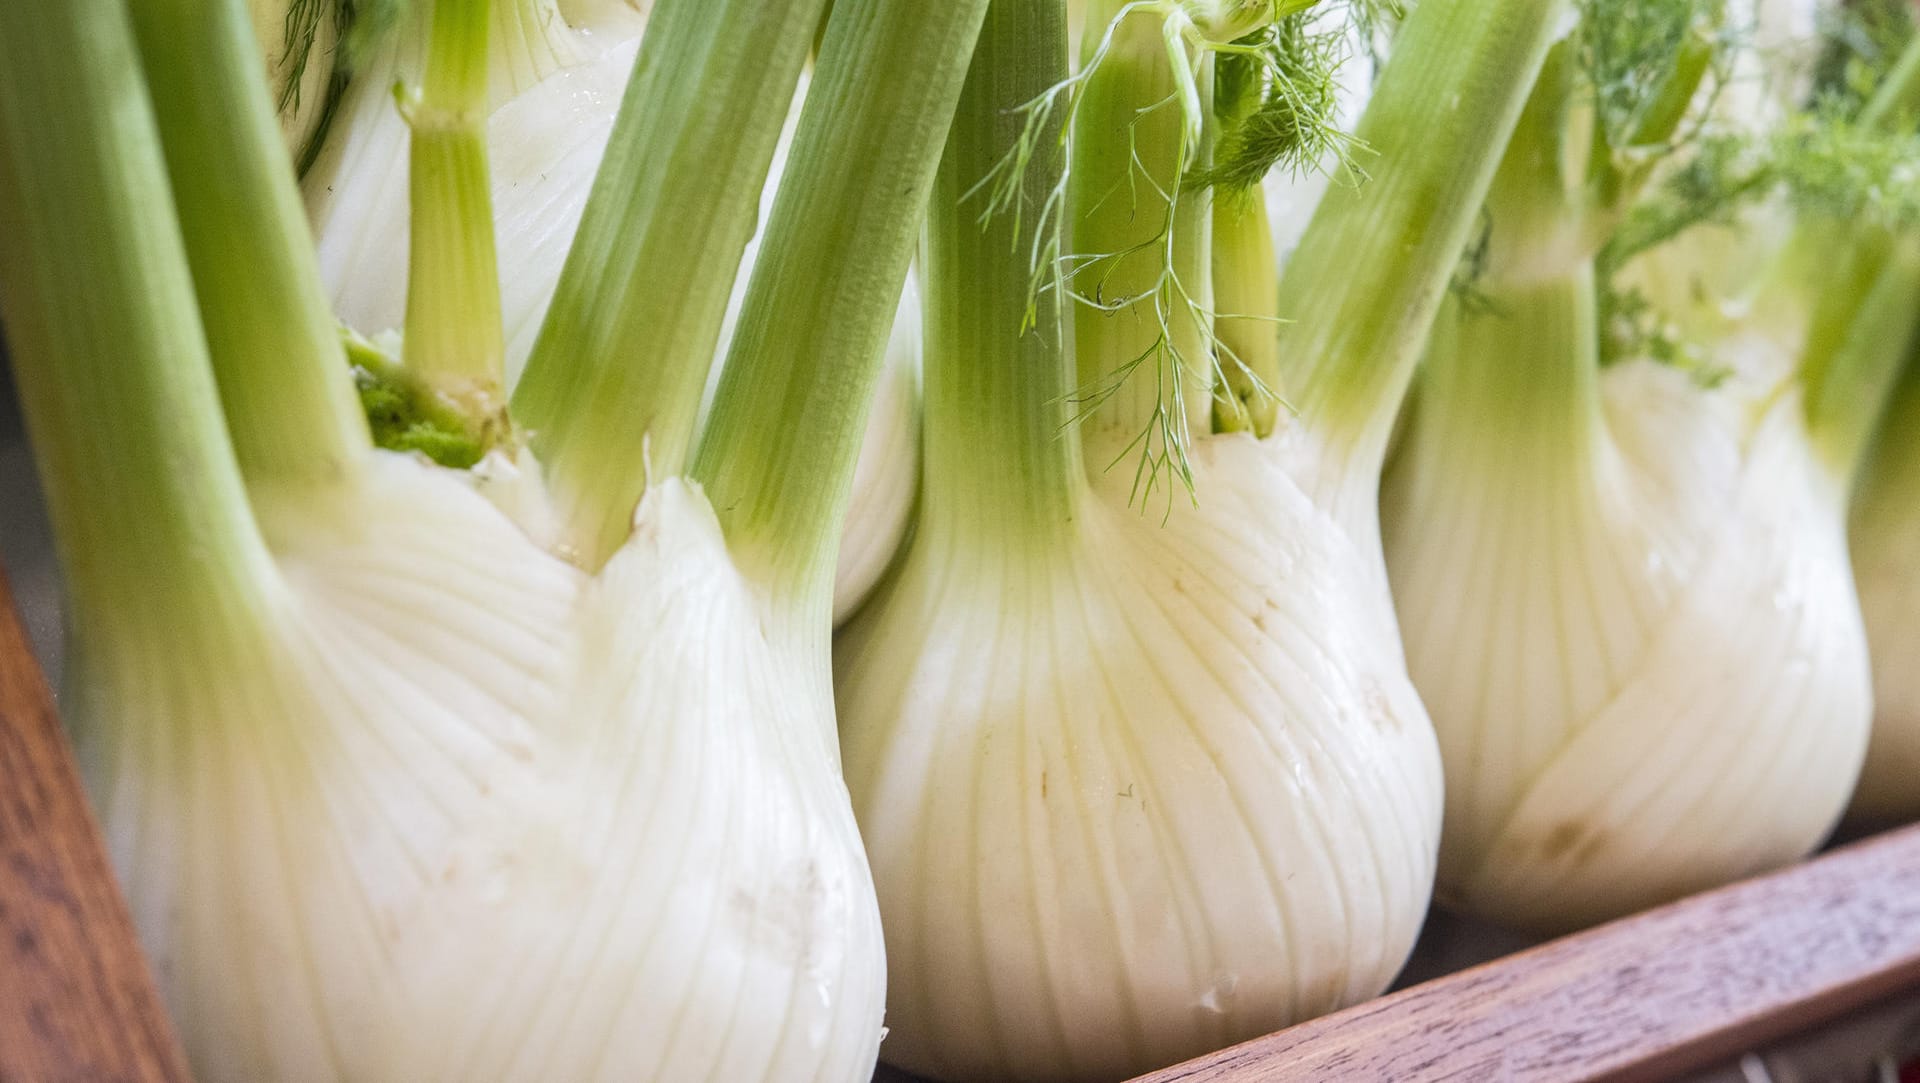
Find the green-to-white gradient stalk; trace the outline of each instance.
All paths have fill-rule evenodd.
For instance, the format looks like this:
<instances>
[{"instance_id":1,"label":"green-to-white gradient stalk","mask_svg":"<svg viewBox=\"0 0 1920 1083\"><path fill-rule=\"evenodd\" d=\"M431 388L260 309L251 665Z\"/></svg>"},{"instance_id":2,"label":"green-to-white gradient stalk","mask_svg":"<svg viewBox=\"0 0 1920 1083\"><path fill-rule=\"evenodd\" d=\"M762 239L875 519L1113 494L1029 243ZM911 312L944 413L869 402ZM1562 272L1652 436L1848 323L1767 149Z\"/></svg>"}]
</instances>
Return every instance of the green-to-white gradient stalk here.
<instances>
[{"instance_id":1,"label":"green-to-white gradient stalk","mask_svg":"<svg viewBox=\"0 0 1920 1083\"><path fill-rule=\"evenodd\" d=\"M1091 1080L1126 1077L1356 1001L1383 988L1406 957L1431 890L1441 800L1438 751L1401 656L1372 511L1378 476L1352 466L1350 427L1291 418L1269 437L1207 431L1206 390L1188 452L1193 488L1164 514L1142 514L1130 470L1108 470L1120 429L1073 425L1070 395L1089 371L1067 352L1089 342L1081 320L1111 320L1093 339L1098 350L1140 321L1031 289L1034 253L1050 252L1057 222L1074 231L1070 253L1092 227L1137 228L1084 205L1107 194L1082 177L1059 218L1048 216L1065 165L1055 132L1032 130L1021 110L1067 78L1062 4L995 0L936 187L926 243L927 391L923 504L903 561L835 642L835 677L847 778L874 868L890 959L888 1059L940 1079ZM1553 0L1425 0L1410 19L1362 131L1378 152L1372 184L1322 207L1307 242L1324 270L1341 251L1340 275L1291 281L1324 308L1279 310L1330 342L1329 313L1397 320L1374 354L1345 353L1327 371L1408 371L1531 83L1568 8ZM1101 68L1085 80L1073 123L1086 129L1098 94L1149 104L1165 96L1173 62L1117 51L1122 33L1170 8L1143 4L1127 13ZM1159 409L1153 389L1100 406ZM1389 424L1398 392L1381 388L1376 425ZM1208 217L1199 214L1196 271L1204 278ZM1144 162L1176 161L1165 144L1136 148ZM1001 166L1026 154L1019 187ZM996 194L1006 208L983 224L979 215ZM1141 205L1166 205L1144 182Z\"/></svg>"},{"instance_id":2,"label":"green-to-white gradient stalk","mask_svg":"<svg viewBox=\"0 0 1920 1083\"><path fill-rule=\"evenodd\" d=\"M486 499L513 480L370 448L326 314L241 0L143 4L134 20L112 0L0 9L0 304L75 603L67 706L118 871L199 1078L210 1080L816 1080L870 1075L882 1030L883 950L867 865L837 766L826 655L832 545L863 406L985 0L935 6L839 0L770 238L784 261L837 275L768 274L746 304L751 335L735 355L699 478L643 472L645 437L579 412L595 381L557 379L542 418L587 467L550 464L575 524L621 523L584 572ZM612 163L594 255L606 267L640 268L639 254L683 256L640 307L686 313L690 336L734 269L782 112L780 73L796 73L821 5L661 0L642 51L621 129L695 179L652 175L660 161ZM631 300L627 281L565 286L554 332L592 348L550 363L604 374L614 366L596 307ZM712 357L712 340L656 361L695 370L616 381L637 416L677 419ZM732 124L720 134L665 119L686 95L679 72ZM452 244L444 283L462 298L489 261L479 246ZM821 206L864 208L859 223L821 222ZM752 499L785 486L797 508ZM623 454L637 478L610 478Z\"/></svg>"}]
</instances>

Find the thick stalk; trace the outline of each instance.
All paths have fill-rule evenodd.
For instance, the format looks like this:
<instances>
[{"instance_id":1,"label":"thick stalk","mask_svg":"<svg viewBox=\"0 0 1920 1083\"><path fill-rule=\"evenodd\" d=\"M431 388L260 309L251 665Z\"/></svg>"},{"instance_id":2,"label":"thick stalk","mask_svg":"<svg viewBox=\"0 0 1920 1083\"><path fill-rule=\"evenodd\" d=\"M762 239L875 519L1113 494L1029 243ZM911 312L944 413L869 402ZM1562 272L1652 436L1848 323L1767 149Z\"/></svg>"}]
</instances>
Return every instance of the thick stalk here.
<instances>
[{"instance_id":1,"label":"thick stalk","mask_svg":"<svg viewBox=\"0 0 1920 1083\"><path fill-rule=\"evenodd\" d=\"M1894 388L1888 395L1886 410L1876 426L1871 455L1867 458L1856 493L1853 508L1854 522L1889 514L1888 510L1907 504L1920 489L1920 355L1914 348L1920 346L1920 339L1916 339L1903 362L1895 362L1899 372Z\"/></svg>"},{"instance_id":2,"label":"thick stalk","mask_svg":"<svg viewBox=\"0 0 1920 1083\"><path fill-rule=\"evenodd\" d=\"M1845 273L1832 277L1816 306L1801 367L1809 429L1818 451L1842 477L1853 477L1920 325L1920 246L1911 238L1884 238L1875 243L1859 243Z\"/></svg>"},{"instance_id":3,"label":"thick stalk","mask_svg":"<svg viewBox=\"0 0 1920 1083\"><path fill-rule=\"evenodd\" d=\"M1592 463L1591 453L1603 435L1593 264L1588 258L1552 276L1507 283L1489 283L1477 298L1448 297L1436 320L1418 379L1418 404L1407 454L1438 473L1463 471L1476 476L1530 478L1555 491L1576 483Z\"/></svg>"},{"instance_id":4,"label":"thick stalk","mask_svg":"<svg viewBox=\"0 0 1920 1083\"><path fill-rule=\"evenodd\" d=\"M113 0L0 4L0 237L0 315L60 550L77 641L89 651L206 645L191 638L227 615L254 613L272 570L250 514L238 468L227 441L154 121L125 6Z\"/></svg>"},{"instance_id":5,"label":"thick stalk","mask_svg":"<svg viewBox=\"0 0 1920 1083\"><path fill-rule=\"evenodd\" d=\"M1025 123L1017 108L1068 77L1067 26L1062 0L997 0L988 10L933 188L922 260L925 314L925 476L922 529L937 537L967 536L996 547L1051 544L1070 523L1075 495L1085 485L1077 430L1069 428L1071 379L1059 289L1031 290L1033 268L1058 240L1060 224L1055 193L1066 167L1057 124L1038 134L1032 159L1022 175L1016 206L982 221L983 195L968 196L1016 146Z\"/></svg>"},{"instance_id":6,"label":"thick stalk","mask_svg":"<svg viewBox=\"0 0 1920 1083\"><path fill-rule=\"evenodd\" d=\"M805 619L827 628L833 567L863 424L901 288L987 0L925 4L875 0L836 0L812 84L693 471L713 502L735 555Z\"/></svg>"},{"instance_id":7,"label":"thick stalk","mask_svg":"<svg viewBox=\"0 0 1920 1083\"><path fill-rule=\"evenodd\" d=\"M1863 109L1857 123L1882 131L1911 131L1920 120L1920 34L1916 34L1908 43L1892 68Z\"/></svg>"},{"instance_id":8,"label":"thick stalk","mask_svg":"<svg viewBox=\"0 0 1920 1083\"><path fill-rule=\"evenodd\" d=\"M158 123L212 360L236 454L250 482L326 482L348 473L368 443L365 421L353 392L337 330L320 282L311 239L243 0L143 0L130 6Z\"/></svg>"},{"instance_id":9,"label":"thick stalk","mask_svg":"<svg viewBox=\"0 0 1920 1083\"><path fill-rule=\"evenodd\" d=\"M623 542L648 479L681 473L738 262L755 224L758 200L823 0L663 0L656 4L598 174L549 310L512 400L512 413L543 463L576 561L595 569ZM818 284L822 266L806 265L795 281ZM843 211L823 205L816 212L837 224Z\"/></svg>"},{"instance_id":10,"label":"thick stalk","mask_svg":"<svg viewBox=\"0 0 1920 1083\"><path fill-rule=\"evenodd\" d=\"M1600 409L1595 238L1582 219L1589 209L1570 123L1580 79L1571 43L1551 48L1493 177L1486 199L1488 232L1479 260L1462 270L1472 281L1446 298L1433 326L1419 372L1412 449L1424 469L1483 477L1509 476L1556 489L1578 484L1604 428Z\"/></svg>"},{"instance_id":11,"label":"thick stalk","mask_svg":"<svg viewBox=\"0 0 1920 1083\"><path fill-rule=\"evenodd\" d=\"M432 9L425 77L419 92L403 109L412 132L409 163L410 257L405 324L405 355L408 368L443 394L484 416L495 412L504 386L504 349L487 150L489 0L436 0Z\"/></svg>"},{"instance_id":12,"label":"thick stalk","mask_svg":"<svg viewBox=\"0 0 1920 1083\"><path fill-rule=\"evenodd\" d=\"M1261 438L1271 433L1278 417L1281 367L1278 349L1278 265L1264 196L1257 188L1241 193L1216 193L1213 201L1211 269L1215 311L1214 333L1220 355L1218 362L1223 386L1213 401L1215 431L1251 431Z\"/></svg>"},{"instance_id":13,"label":"thick stalk","mask_svg":"<svg viewBox=\"0 0 1920 1083\"><path fill-rule=\"evenodd\" d=\"M1589 195L1588 210L1596 245L1604 243L1652 178L1661 156L1658 151L1666 146L1684 122L1720 50L1710 34L1690 27L1663 79L1642 99L1644 106L1632 131L1610 134L1601 118L1593 118L1585 181ZM1570 53L1571 43L1555 49L1556 54ZM1572 69L1571 56L1558 61ZM1549 55L1549 70L1557 61Z\"/></svg>"},{"instance_id":14,"label":"thick stalk","mask_svg":"<svg viewBox=\"0 0 1920 1083\"><path fill-rule=\"evenodd\" d=\"M1292 320L1278 330L1287 388L1306 425L1348 446L1351 476L1377 476L1393 421L1464 245L1475 229L1490 181L1552 42L1564 28L1568 0L1422 0L1405 21L1356 135L1369 147L1373 175L1364 185L1331 187L1281 277L1281 312Z\"/></svg>"},{"instance_id":15,"label":"thick stalk","mask_svg":"<svg viewBox=\"0 0 1920 1083\"><path fill-rule=\"evenodd\" d=\"M1135 451L1155 474L1195 436L1209 431L1213 382L1210 195L1181 188L1184 173L1205 163L1205 147L1196 145L1183 92L1198 94L1199 117L1211 114L1211 61L1189 59L1191 83L1175 69L1169 43L1167 14L1145 9L1128 13L1113 27L1107 52L1085 82L1074 124L1069 192L1072 221L1068 286L1082 301L1073 319L1080 400L1090 469L1105 472ZM1128 0L1089 0L1089 49L1097 48L1098 31L1128 6Z\"/></svg>"},{"instance_id":16,"label":"thick stalk","mask_svg":"<svg viewBox=\"0 0 1920 1083\"><path fill-rule=\"evenodd\" d=\"M1485 247L1478 265L1461 268L1471 290L1499 289L1501 285L1539 279L1560 280L1589 262L1604 238L1596 237L1583 218L1592 209L1576 191L1584 181L1570 155L1570 120L1578 91L1579 75L1571 44L1563 42L1550 50L1495 171L1486 196Z\"/></svg>"},{"instance_id":17,"label":"thick stalk","mask_svg":"<svg viewBox=\"0 0 1920 1083\"><path fill-rule=\"evenodd\" d=\"M1842 350L1848 324L1864 305L1869 290L1894 248L1886 226L1874 218L1870 204L1848 220L1822 210L1802 211L1782 241L1749 306L1749 321L1764 324L1798 348L1810 428L1818 430L1835 422L1814 414L1815 404L1828 397L1819 386L1830 379L1860 387L1861 380L1843 370L1848 364L1865 361L1872 351ZM1854 122L1866 130L1884 134L1912 133L1920 117L1920 36L1914 37ZM1866 414L1843 423L1845 427L1870 426L1882 403L1863 404Z\"/></svg>"},{"instance_id":18,"label":"thick stalk","mask_svg":"<svg viewBox=\"0 0 1920 1083\"><path fill-rule=\"evenodd\" d=\"M1828 463L1850 476L1882 411L1920 303L1913 242L1870 220L1844 224L1823 215L1808 215L1799 222L1782 258L1784 289L1799 289L1815 300L1800 367L1809 430ZM1858 124L1885 133L1912 133L1920 119L1920 37L1914 37L1862 111Z\"/></svg>"}]
</instances>

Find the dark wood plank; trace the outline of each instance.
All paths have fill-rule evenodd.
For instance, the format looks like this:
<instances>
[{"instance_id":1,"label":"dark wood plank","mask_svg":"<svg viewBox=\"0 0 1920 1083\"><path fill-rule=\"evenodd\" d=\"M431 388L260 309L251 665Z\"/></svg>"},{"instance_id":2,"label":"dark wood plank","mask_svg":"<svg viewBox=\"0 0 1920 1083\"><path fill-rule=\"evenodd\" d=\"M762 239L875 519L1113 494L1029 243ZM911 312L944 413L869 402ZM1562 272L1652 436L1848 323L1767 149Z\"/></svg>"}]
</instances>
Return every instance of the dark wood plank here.
<instances>
[{"instance_id":1,"label":"dark wood plank","mask_svg":"<svg viewBox=\"0 0 1920 1083\"><path fill-rule=\"evenodd\" d=\"M1826 1022L1900 991L1920 987L1920 825L1869 839L1787 870L1676 903L1470 969L1147 1076L1140 1083L1267 1083L1280 1080L1505 1081L1512 1083L1620 1083L1671 1078Z\"/></svg>"},{"instance_id":2,"label":"dark wood plank","mask_svg":"<svg viewBox=\"0 0 1920 1083\"><path fill-rule=\"evenodd\" d=\"M28 1083L184 1083L189 1077L115 881L41 673L33 660L4 579L0 574L0 1080Z\"/></svg>"}]
</instances>

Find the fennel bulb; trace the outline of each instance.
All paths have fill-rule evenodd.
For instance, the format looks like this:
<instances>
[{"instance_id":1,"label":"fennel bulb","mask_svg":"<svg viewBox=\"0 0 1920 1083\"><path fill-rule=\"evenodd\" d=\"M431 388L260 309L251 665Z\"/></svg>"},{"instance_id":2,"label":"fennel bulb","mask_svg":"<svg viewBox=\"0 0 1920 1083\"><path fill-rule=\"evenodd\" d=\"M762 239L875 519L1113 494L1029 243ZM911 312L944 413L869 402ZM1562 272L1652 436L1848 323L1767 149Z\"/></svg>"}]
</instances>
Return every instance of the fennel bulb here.
<instances>
[{"instance_id":1,"label":"fennel bulb","mask_svg":"<svg viewBox=\"0 0 1920 1083\"><path fill-rule=\"evenodd\" d=\"M1590 302L1557 327L1515 319L1503 330L1472 328L1457 310L1443 315L1383 502L1388 559L1413 678L1435 721L1448 770L1448 807L1441 862L1442 900L1506 923L1555 932L1594 923L1787 863L1814 849L1832 827L1858 772L1870 706L1865 650L1845 549L1845 477L1815 456L1798 387L1767 395L1703 391L1688 373L1643 359L1592 372L1593 356L1568 338L1594 336ZM1587 373L1546 374L1585 365Z\"/></svg>"},{"instance_id":2,"label":"fennel bulb","mask_svg":"<svg viewBox=\"0 0 1920 1083\"><path fill-rule=\"evenodd\" d=\"M1382 497L1387 559L1414 681L1433 716L1447 768L1447 814L1440 861L1440 899L1501 922L1551 932L1591 924L1786 863L1815 848L1836 822L1858 775L1871 707L1866 645L1846 549L1845 510L1861 435L1877 411L1890 349L1910 326L1912 254L1874 225L1802 214L1745 297L1639 289L1657 319L1686 327L1681 345L1600 325L1604 303L1625 323L1633 314L1596 258L1642 197L1647 161L1685 121L1683 103L1713 65L1685 60L1714 28L1685 16L1640 51L1675 58L1643 102L1611 97L1621 112L1596 119L1604 153L1568 155L1595 142L1581 117L1609 74L1571 41L1551 58L1487 201L1490 227L1468 290L1450 299L1435 329ZM1589 5L1586 20L1638 17L1628 6Z\"/></svg>"},{"instance_id":3,"label":"fennel bulb","mask_svg":"<svg viewBox=\"0 0 1920 1083\"><path fill-rule=\"evenodd\" d=\"M591 578L537 545L453 471L374 449L337 490L253 500L264 542L260 611L155 643L80 643L71 712L114 858L161 984L202 1079L219 1080L859 1079L877 1054L883 993L882 944L864 856L836 769L831 711L804 647L766 632L788 618L736 564L700 487L675 478L651 488L635 515L633 539ZM200 666L181 668L166 657L189 643Z\"/></svg>"},{"instance_id":4,"label":"fennel bulb","mask_svg":"<svg viewBox=\"0 0 1920 1083\"><path fill-rule=\"evenodd\" d=\"M1068 425L1073 340L1083 376L1103 377L1155 333L1134 268L1112 269L1104 298L1131 297L1108 318L1085 304L1063 313L1060 290L1033 292L1028 253L1049 251L1058 221L1039 211L1062 185L1056 128L1025 129L1017 107L1066 79L1062 4L994 5L961 104L938 181L922 263L927 342L922 500L903 561L836 639L835 676L847 778L875 872L889 957L889 1061L936 1079L1102 1080L1130 1076L1375 994L1398 970L1425 913L1438 837L1441 778L1432 734L1401 660L1374 517L1377 465L1407 368L1561 8L1553 3L1426 0L1412 18L1360 134L1382 150L1372 186L1332 189L1280 289L1309 318L1287 326L1304 413L1263 440L1247 432L1196 432L1183 455L1193 488L1141 506L1132 469L1109 471L1129 427L1184 409L1209 410L1208 387L1171 406L1146 372L1104 399L1083 427ZM1188 150L1167 100L1172 79L1162 23L1178 5L1149 9L1094 3L1086 39L1109 43L1083 79L1067 199L1075 249L1111 253L1178 217L1173 262L1206 269L1207 218L1176 208L1167 178ZM1096 206L1135 163L1151 170L1135 210L1103 219ZM971 193L982 176L1011 177L985 230ZM1024 174L995 171L1021 145L1034 147ZM1136 129L1106 122L1147 106ZM1207 48L1186 46L1204 73Z\"/></svg>"},{"instance_id":5,"label":"fennel bulb","mask_svg":"<svg viewBox=\"0 0 1920 1083\"><path fill-rule=\"evenodd\" d=\"M633 64L645 20L630 0L564 5L555 0L503 0L495 6L495 33L502 38L490 76L493 106L487 120L508 385L516 383L542 324L606 145L625 80ZM407 283L409 127L390 89L396 78L419 68L427 20L418 15L385 43L377 59L351 82L333 131L302 180L325 285L344 323L370 333L400 327ZM835 595L836 620L860 604L899 546L911 508L917 446L917 311L904 296L882 383L874 402L848 517ZM808 81L803 77L761 198L761 222L770 209ZM734 293L734 309L742 302L757 236L744 258ZM731 312L720 340L722 350L733 334Z\"/></svg>"},{"instance_id":6,"label":"fennel bulb","mask_svg":"<svg viewBox=\"0 0 1920 1083\"><path fill-rule=\"evenodd\" d=\"M609 156L511 414L518 433L472 473L373 448L347 375L240 2L74 3L0 8L0 305L74 603L67 711L130 903L199 1078L210 1080L864 1080L881 1038L885 967L873 889L837 763L829 664L831 563L865 407L984 0L930 8L844 0L825 37L816 86L708 426L693 433L701 389L784 109L823 8L819 0L664 0L640 52ZM498 383L501 348L477 81L490 37L485 4L439 0L413 134L423 221L452 229L415 228L408 302L405 368ZM623 289L638 267L680 268L637 300ZM810 211L856 201L869 213L849 225Z\"/></svg>"},{"instance_id":7,"label":"fennel bulb","mask_svg":"<svg viewBox=\"0 0 1920 1083\"><path fill-rule=\"evenodd\" d=\"M1852 558L1872 657L1875 714L1865 766L1851 808L1852 816L1871 821L1910 820L1920 816L1920 681L1914 661L1920 648L1920 502L1915 502L1917 455L1920 415L1920 368L1910 362L1890 405L1855 497L1851 515Z\"/></svg>"},{"instance_id":8,"label":"fennel bulb","mask_svg":"<svg viewBox=\"0 0 1920 1083\"><path fill-rule=\"evenodd\" d=\"M842 633L836 652L847 775L876 872L891 961L888 1060L942 1079L1118 1079L1366 999L1390 983L1419 929L1430 887L1441 781L1429 723L1405 676L1386 590L1363 524L1343 520L1316 499L1310 451L1224 434L1200 440L1192 453L1202 509L1177 513L1166 527L1129 506L1124 481L1076 486L1059 537L1019 539L954 523L961 516L1002 517L990 501L933 491L902 570Z\"/></svg>"}]
</instances>

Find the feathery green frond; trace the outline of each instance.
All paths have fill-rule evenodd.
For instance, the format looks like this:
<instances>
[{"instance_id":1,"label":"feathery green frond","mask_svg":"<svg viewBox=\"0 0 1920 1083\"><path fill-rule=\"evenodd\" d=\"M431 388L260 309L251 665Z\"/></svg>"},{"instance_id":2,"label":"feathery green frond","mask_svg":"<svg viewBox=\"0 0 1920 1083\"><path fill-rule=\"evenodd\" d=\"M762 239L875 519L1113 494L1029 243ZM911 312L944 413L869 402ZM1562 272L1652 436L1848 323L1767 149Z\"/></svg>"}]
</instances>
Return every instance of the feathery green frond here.
<instances>
[{"instance_id":1,"label":"feathery green frond","mask_svg":"<svg viewBox=\"0 0 1920 1083\"><path fill-rule=\"evenodd\" d=\"M1215 60L1215 116L1220 128L1212 165L1190 172L1182 183L1193 189L1251 190L1276 166L1297 174L1320 168L1334 154L1343 162L1352 139L1336 123L1338 76L1341 66L1351 59L1345 28L1315 29L1307 13L1289 17L1220 49Z\"/></svg>"},{"instance_id":2,"label":"feathery green frond","mask_svg":"<svg viewBox=\"0 0 1920 1083\"><path fill-rule=\"evenodd\" d=\"M1730 222L1738 209L1771 189L1778 174L1764 146L1747 137L1722 133L1696 139L1690 156L1629 211L1612 234L1598 261L1603 270L1618 268L1637 255L1665 243L1698 225Z\"/></svg>"},{"instance_id":3,"label":"feathery green frond","mask_svg":"<svg viewBox=\"0 0 1920 1083\"><path fill-rule=\"evenodd\" d=\"M1920 223L1920 137L1910 125L1891 131L1854 120L1843 100L1829 106L1824 104L1799 117L1775 137L1770 153L1780 182L1798 207L1808 212L1852 220L1869 220L1893 227Z\"/></svg>"},{"instance_id":4,"label":"feathery green frond","mask_svg":"<svg viewBox=\"0 0 1920 1083\"><path fill-rule=\"evenodd\" d=\"M1670 142L1709 69L1720 65L1736 42L1736 33L1725 26L1724 0L1583 0L1577 40L1580 64L1591 86L1599 139L1614 152Z\"/></svg>"},{"instance_id":5,"label":"feathery green frond","mask_svg":"<svg viewBox=\"0 0 1920 1083\"><path fill-rule=\"evenodd\" d=\"M1910 0L1854 0L1827 14L1820 31L1824 46L1813 73L1816 98L1850 103L1861 109L1890 74L1920 21Z\"/></svg>"}]
</instances>

